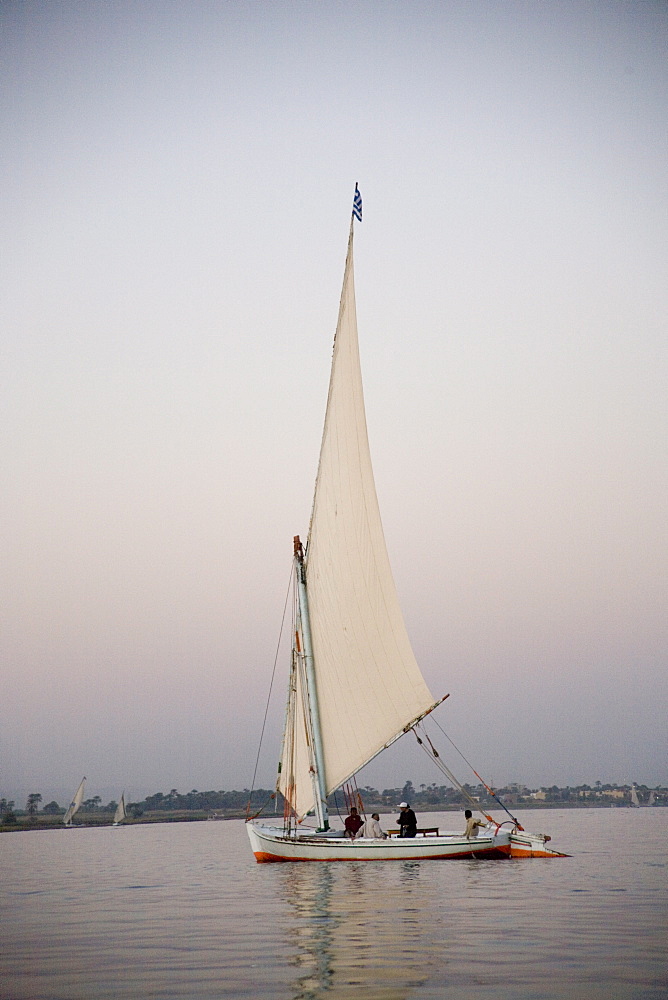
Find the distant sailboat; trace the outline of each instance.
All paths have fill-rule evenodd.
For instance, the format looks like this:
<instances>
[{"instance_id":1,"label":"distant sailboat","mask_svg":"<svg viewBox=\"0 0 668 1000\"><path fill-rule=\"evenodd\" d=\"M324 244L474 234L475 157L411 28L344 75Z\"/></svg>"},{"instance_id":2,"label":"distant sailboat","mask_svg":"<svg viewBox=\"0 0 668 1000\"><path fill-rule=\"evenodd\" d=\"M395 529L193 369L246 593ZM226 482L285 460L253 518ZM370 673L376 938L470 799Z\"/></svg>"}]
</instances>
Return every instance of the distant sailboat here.
<instances>
[{"instance_id":1,"label":"distant sailboat","mask_svg":"<svg viewBox=\"0 0 668 1000\"><path fill-rule=\"evenodd\" d=\"M638 797L635 784L633 784L631 791L631 807L639 807L640 803Z\"/></svg>"},{"instance_id":2,"label":"distant sailboat","mask_svg":"<svg viewBox=\"0 0 668 1000\"><path fill-rule=\"evenodd\" d=\"M115 813L113 822L113 826L117 826L125 822L126 818L126 811L124 797L124 793L122 793L121 798L117 806Z\"/></svg>"},{"instance_id":3,"label":"distant sailboat","mask_svg":"<svg viewBox=\"0 0 668 1000\"><path fill-rule=\"evenodd\" d=\"M650 790L649 798L648 799L647 806L654 806L655 804L656 799L656 795L654 790Z\"/></svg>"},{"instance_id":4,"label":"distant sailboat","mask_svg":"<svg viewBox=\"0 0 668 1000\"><path fill-rule=\"evenodd\" d=\"M413 729L445 699L435 699L424 681L412 650L400 608L383 535L368 442L359 357L353 270L353 222L352 218L333 356L328 400L307 546L296 536L293 550L295 610L288 704L277 786L286 803L283 826L275 827L249 821L246 828L257 862L267 862L462 858L551 857L564 856L546 846L547 835L526 833L514 819L510 831L490 818L487 832L475 838L433 829L420 830L413 837L351 840L329 826L327 797L353 778L356 772L397 739ZM362 199L356 186L352 217L362 219ZM313 809L318 829L302 824Z\"/></svg>"},{"instance_id":5,"label":"distant sailboat","mask_svg":"<svg viewBox=\"0 0 668 1000\"><path fill-rule=\"evenodd\" d=\"M72 827L72 821L74 816L78 811L82 805L84 794L84 788L86 780L85 775L80 783L72 801L69 806L63 818L63 822L66 827Z\"/></svg>"}]
</instances>

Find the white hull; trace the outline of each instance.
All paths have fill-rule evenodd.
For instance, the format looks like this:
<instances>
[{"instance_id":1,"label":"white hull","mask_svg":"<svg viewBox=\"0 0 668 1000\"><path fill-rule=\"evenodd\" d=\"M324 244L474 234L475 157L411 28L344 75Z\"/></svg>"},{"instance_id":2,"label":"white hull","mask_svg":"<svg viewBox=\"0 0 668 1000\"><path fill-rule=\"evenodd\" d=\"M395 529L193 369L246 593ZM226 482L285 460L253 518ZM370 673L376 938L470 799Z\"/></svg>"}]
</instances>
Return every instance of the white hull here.
<instances>
[{"instance_id":1,"label":"white hull","mask_svg":"<svg viewBox=\"0 0 668 1000\"><path fill-rule=\"evenodd\" d=\"M292 836L286 836L280 828L264 826L248 822L247 830L253 852L258 863L302 862L306 861L439 860L468 858L483 859L525 858L551 858L568 856L549 848L546 843L550 838L544 835L515 830L511 831L498 830L495 834L468 839L457 833L443 833L404 839L392 837L383 840L347 839L339 833L319 834L306 829Z\"/></svg>"},{"instance_id":2,"label":"white hull","mask_svg":"<svg viewBox=\"0 0 668 1000\"><path fill-rule=\"evenodd\" d=\"M313 831L300 831L296 836L286 836L281 829L247 823L247 829L253 852L258 863L324 861L413 860L471 858L482 858L500 859L511 856L511 833L502 831L495 835L467 839L460 834L448 833L407 838L390 837L382 840L349 839L337 834L317 834Z\"/></svg>"}]
</instances>

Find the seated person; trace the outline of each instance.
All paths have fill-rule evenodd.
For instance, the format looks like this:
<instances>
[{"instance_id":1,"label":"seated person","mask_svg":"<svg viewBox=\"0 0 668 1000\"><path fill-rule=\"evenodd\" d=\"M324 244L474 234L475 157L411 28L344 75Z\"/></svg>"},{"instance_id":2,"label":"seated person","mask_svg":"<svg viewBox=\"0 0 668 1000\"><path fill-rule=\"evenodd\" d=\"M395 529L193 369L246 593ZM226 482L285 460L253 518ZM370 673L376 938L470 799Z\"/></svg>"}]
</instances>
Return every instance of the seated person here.
<instances>
[{"instance_id":1,"label":"seated person","mask_svg":"<svg viewBox=\"0 0 668 1000\"><path fill-rule=\"evenodd\" d=\"M487 822L476 819L473 818L471 810L465 810L466 827L464 835L467 838L478 837L479 828L483 828L487 826Z\"/></svg>"},{"instance_id":2,"label":"seated person","mask_svg":"<svg viewBox=\"0 0 668 1000\"><path fill-rule=\"evenodd\" d=\"M357 835L364 822L355 806L350 807L350 813L345 820L345 831L344 835L352 840Z\"/></svg>"},{"instance_id":3,"label":"seated person","mask_svg":"<svg viewBox=\"0 0 668 1000\"><path fill-rule=\"evenodd\" d=\"M361 828L357 838L372 839L383 839L387 838L387 834L383 832L380 826L379 817L379 813L373 813L370 819L367 819Z\"/></svg>"}]
</instances>

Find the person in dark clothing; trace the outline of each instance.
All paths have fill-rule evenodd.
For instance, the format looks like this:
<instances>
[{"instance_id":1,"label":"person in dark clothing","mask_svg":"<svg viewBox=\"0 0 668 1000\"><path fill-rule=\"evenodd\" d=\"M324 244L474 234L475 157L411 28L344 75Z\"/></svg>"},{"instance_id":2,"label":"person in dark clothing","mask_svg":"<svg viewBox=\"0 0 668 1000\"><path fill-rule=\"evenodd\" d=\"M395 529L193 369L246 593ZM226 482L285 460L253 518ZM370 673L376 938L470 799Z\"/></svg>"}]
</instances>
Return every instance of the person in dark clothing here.
<instances>
[{"instance_id":1,"label":"person in dark clothing","mask_svg":"<svg viewBox=\"0 0 668 1000\"><path fill-rule=\"evenodd\" d=\"M406 802L402 802L399 807L401 811L397 821L400 828L399 836L403 838L407 837L412 838L416 836L417 828L417 820L414 812Z\"/></svg>"},{"instance_id":2,"label":"person in dark clothing","mask_svg":"<svg viewBox=\"0 0 668 1000\"><path fill-rule=\"evenodd\" d=\"M354 839L364 822L356 807L352 806L350 810L350 814L345 818L345 836Z\"/></svg>"}]
</instances>

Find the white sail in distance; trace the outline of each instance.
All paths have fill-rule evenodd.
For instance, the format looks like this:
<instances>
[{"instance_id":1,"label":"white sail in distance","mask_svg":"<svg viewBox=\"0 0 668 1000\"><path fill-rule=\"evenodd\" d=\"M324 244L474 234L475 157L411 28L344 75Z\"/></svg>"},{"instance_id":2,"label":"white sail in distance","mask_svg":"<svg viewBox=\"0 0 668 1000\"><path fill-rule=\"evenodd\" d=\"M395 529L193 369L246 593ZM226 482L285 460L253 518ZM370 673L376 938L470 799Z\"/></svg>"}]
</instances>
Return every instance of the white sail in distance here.
<instances>
[{"instance_id":1,"label":"white sail in distance","mask_svg":"<svg viewBox=\"0 0 668 1000\"><path fill-rule=\"evenodd\" d=\"M383 533L369 449L359 354L353 268L353 232L351 228L334 348L326 415L306 555L306 577L318 708L325 766L326 794L335 790L419 717L434 707L434 700L422 676L411 647L396 592ZM315 805L305 734L292 763L295 788L289 788L288 800L301 818ZM285 795L287 783L279 779L279 788Z\"/></svg>"},{"instance_id":2,"label":"white sail in distance","mask_svg":"<svg viewBox=\"0 0 668 1000\"><path fill-rule=\"evenodd\" d=\"M124 793L122 793L120 801L117 806L114 817L113 824L117 825L125 821L126 817L125 803L124 798Z\"/></svg>"},{"instance_id":3,"label":"white sail in distance","mask_svg":"<svg viewBox=\"0 0 668 1000\"><path fill-rule=\"evenodd\" d=\"M73 817L80 808L82 804L84 795L84 789L86 778L84 777L80 783L74 797L63 818L64 825L69 825L71 822Z\"/></svg>"}]
</instances>

